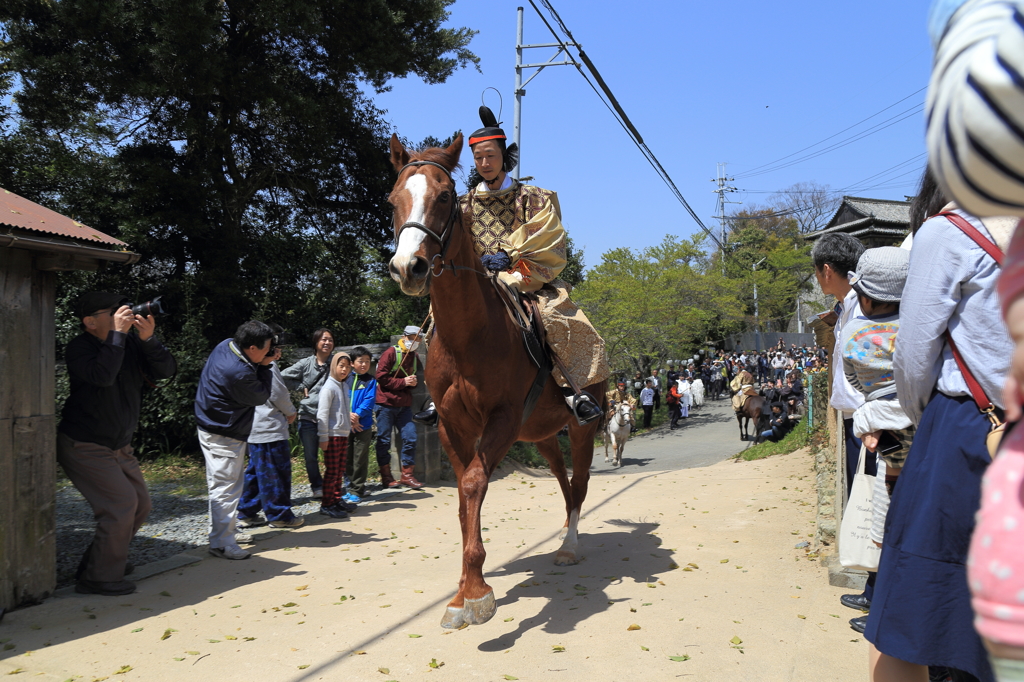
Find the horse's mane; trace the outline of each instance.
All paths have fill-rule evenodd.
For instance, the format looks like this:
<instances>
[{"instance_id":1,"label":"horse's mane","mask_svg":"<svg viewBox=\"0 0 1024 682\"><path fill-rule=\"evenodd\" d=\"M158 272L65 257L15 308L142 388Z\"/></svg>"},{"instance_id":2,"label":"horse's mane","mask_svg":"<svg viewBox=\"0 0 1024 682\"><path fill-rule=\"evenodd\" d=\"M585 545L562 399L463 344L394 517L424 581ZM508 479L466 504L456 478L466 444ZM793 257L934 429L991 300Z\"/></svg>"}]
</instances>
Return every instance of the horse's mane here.
<instances>
[{"instance_id":1,"label":"horse's mane","mask_svg":"<svg viewBox=\"0 0 1024 682\"><path fill-rule=\"evenodd\" d=\"M414 152L410 152L410 159L413 161L428 161L437 163L453 171L460 166L459 159L456 154L449 153L447 149L434 147Z\"/></svg>"}]
</instances>

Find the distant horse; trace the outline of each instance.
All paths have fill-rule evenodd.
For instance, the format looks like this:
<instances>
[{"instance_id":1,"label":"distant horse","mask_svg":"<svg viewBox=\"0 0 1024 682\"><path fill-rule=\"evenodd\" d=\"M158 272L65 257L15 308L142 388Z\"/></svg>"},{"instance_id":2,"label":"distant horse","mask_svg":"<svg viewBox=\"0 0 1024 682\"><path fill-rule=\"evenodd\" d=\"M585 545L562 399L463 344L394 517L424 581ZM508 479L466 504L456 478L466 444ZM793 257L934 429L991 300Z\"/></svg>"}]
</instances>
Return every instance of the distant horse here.
<instances>
[{"instance_id":1,"label":"distant horse","mask_svg":"<svg viewBox=\"0 0 1024 682\"><path fill-rule=\"evenodd\" d=\"M703 380L699 378L695 378L691 384L692 404L694 408L702 407L705 401L705 388Z\"/></svg>"},{"instance_id":2,"label":"distant horse","mask_svg":"<svg viewBox=\"0 0 1024 682\"><path fill-rule=\"evenodd\" d=\"M629 437L631 429L630 419L632 415L633 408L627 401L622 401L616 407L612 416L605 424L605 463L610 462L609 455L609 443L613 451L614 466L621 466L622 453L626 442Z\"/></svg>"},{"instance_id":3,"label":"distant horse","mask_svg":"<svg viewBox=\"0 0 1024 682\"><path fill-rule=\"evenodd\" d=\"M747 428L751 420L754 420L755 436L755 444L760 442L760 435L766 429L767 415L765 397L759 396L747 396L742 409L736 412L738 422L741 434L741 441L748 440Z\"/></svg>"},{"instance_id":4,"label":"distant horse","mask_svg":"<svg viewBox=\"0 0 1024 682\"><path fill-rule=\"evenodd\" d=\"M463 144L461 133L447 149L434 148L410 153L393 134L390 144L390 159L399 176L388 198L393 207L396 252L389 265L391 276L408 296L430 296L435 325L424 375L439 416L438 434L456 473L463 544L462 572L456 596L452 599L440 624L446 629L487 622L497 612L493 589L485 582L482 569L485 557L479 517L491 474L515 441L534 442L558 481L564 497L567 517L561 534L563 542L554 560L560 566L579 562L577 526L587 492L598 420L581 426L568 409L561 389L550 375L529 417L524 421L525 401L538 371L525 348L519 326L513 322L475 252L470 225L473 216L461 210L452 173L458 163ZM556 434L568 424L573 471L570 481ZM605 380L583 388L593 396L600 396L601 409L606 409Z\"/></svg>"}]
</instances>

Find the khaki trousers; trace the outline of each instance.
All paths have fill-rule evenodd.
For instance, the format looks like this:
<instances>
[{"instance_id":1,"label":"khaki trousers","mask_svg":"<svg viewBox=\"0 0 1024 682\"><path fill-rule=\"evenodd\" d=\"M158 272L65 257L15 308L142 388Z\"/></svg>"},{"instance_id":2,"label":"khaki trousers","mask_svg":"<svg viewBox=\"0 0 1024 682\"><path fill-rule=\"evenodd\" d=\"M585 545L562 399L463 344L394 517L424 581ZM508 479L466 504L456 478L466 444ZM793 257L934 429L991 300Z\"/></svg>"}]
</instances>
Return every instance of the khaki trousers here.
<instances>
[{"instance_id":1,"label":"khaki trousers","mask_svg":"<svg viewBox=\"0 0 1024 682\"><path fill-rule=\"evenodd\" d=\"M91 505L97 525L94 538L89 549L82 578L97 582L115 582L123 580L129 545L134 535L145 521L151 509L151 499L133 449L130 445L116 450L97 444L75 441L61 433L57 435L57 460L73 484Z\"/></svg>"}]
</instances>

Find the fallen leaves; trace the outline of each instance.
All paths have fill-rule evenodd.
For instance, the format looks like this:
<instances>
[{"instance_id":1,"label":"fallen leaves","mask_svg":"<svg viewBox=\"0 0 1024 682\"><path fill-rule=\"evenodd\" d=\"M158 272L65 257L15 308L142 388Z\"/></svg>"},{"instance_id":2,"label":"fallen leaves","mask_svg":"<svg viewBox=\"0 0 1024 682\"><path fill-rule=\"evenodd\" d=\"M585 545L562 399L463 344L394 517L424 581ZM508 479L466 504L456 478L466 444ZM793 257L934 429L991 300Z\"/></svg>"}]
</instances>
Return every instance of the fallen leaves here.
<instances>
[{"instance_id":1,"label":"fallen leaves","mask_svg":"<svg viewBox=\"0 0 1024 682\"><path fill-rule=\"evenodd\" d=\"M552 652L555 653L559 653L567 651L565 650L567 649L563 646L559 645L553 645L552 648Z\"/></svg>"},{"instance_id":2,"label":"fallen leaves","mask_svg":"<svg viewBox=\"0 0 1024 682\"><path fill-rule=\"evenodd\" d=\"M632 624L627 627L627 631L636 631L642 629L640 628L642 627L637 624Z\"/></svg>"},{"instance_id":3,"label":"fallen leaves","mask_svg":"<svg viewBox=\"0 0 1024 682\"><path fill-rule=\"evenodd\" d=\"M689 655L681 655L679 656L669 656L669 660L676 662L683 662L691 659Z\"/></svg>"},{"instance_id":4,"label":"fallen leaves","mask_svg":"<svg viewBox=\"0 0 1024 682\"><path fill-rule=\"evenodd\" d=\"M433 669L438 669L445 665L444 661L439 662L434 658L432 658L428 665Z\"/></svg>"}]
</instances>

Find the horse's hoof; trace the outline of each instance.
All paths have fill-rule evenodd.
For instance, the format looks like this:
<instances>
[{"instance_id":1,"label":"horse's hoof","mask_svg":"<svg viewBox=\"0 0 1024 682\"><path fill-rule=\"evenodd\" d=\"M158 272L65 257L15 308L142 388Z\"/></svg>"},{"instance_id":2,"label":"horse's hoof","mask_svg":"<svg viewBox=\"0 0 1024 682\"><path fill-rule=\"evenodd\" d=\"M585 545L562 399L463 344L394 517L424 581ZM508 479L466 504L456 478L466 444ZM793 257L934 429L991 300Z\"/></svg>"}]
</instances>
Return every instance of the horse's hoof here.
<instances>
[{"instance_id":1,"label":"horse's hoof","mask_svg":"<svg viewBox=\"0 0 1024 682\"><path fill-rule=\"evenodd\" d=\"M579 563L579 559L574 551L563 550L559 550L556 555L554 563L559 566L575 565L575 564Z\"/></svg>"},{"instance_id":2,"label":"horse's hoof","mask_svg":"<svg viewBox=\"0 0 1024 682\"><path fill-rule=\"evenodd\" d=\"M488 622L496 614L496 604L493 590L480 599L464 599L463 617L465 622L471 625L476 625Z\"/></svg>"},{"instance_id":3,"label":"horse's hoof","mask_svg":"<svg viewBox=\"0 0 1024 682\"><path fill-rule=\"evenodd\" d=\"M464 609L448 606L446 612L441 622L441 627L447 629L457 629L461 627L465 624L464 613Z\"/></svg>"}]
</instances>

